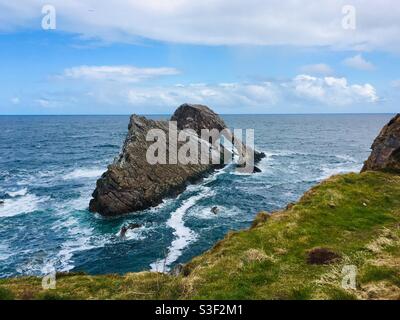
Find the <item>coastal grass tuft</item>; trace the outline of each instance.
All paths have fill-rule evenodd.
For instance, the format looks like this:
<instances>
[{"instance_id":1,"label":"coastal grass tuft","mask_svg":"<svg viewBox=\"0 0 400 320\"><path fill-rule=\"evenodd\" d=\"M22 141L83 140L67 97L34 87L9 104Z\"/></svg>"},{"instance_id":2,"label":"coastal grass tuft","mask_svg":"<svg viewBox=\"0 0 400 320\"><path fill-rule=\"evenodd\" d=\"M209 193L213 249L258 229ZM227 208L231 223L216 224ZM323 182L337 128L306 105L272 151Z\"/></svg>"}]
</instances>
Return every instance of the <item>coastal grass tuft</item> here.
<instances>
[{"instance_id":1,"label":"coastal grass tuft","mask_svg":"<svg viewBox=\"0 0 400 320\"><path fill-rule=\"evenodd\" d=\"M400 299L400 176L392 173L367 172L360 174L348 174L331 177L308 191L297 203L290 206L285 210L268 215L264 212L258 215L251 229L235 232L231 232L211 249L186 264L181 275L177 276L151 272L131 273L124 275L101 275L93 276L82 274L57 277L57 289L46 291L41 288L41 280L33 277L0 279L0 298L33 299L290 299L331 299L340 300L363 299ZM314 248L327 248L341 257L326 264L310 264L307 257ZM342 288L342 268L349 265L357 267L356 289Z\"/></svg>"}]
</instances>

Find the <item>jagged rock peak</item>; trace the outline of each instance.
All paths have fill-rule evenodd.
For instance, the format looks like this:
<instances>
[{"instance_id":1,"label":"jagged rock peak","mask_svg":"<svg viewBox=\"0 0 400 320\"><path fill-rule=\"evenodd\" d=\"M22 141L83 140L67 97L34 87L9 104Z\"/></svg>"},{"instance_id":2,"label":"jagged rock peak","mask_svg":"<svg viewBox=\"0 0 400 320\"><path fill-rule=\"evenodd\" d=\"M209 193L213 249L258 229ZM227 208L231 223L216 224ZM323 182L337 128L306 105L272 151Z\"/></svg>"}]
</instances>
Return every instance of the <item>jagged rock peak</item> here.
<instances>
[{"instance_id":1,"label":"jagged rock peak","mask_svg":"<svg viewBox=\"0 0 400 320\"><path fill-rule=\"evenodd\" d=\"M365 163L362 172L367 171L378 171L382 170L400 172L400 114L398 114L393 118L392 118L388 124L384 126L384 127L378 136L375 140L371 148L372 150L371 155Z\"/></svg>"},{"instance_id":2,"label":"jagged rock peak","mask_svg":"<svg viewBox=\"0 0 400 320\"><path fill-rule=\"evenodd\" d=\"M211 109L206 106L197 104L186 104L188 103L182 105L176 110L171 118L171 121L177 121L177 126L179 130L187 129L191 129L195 130L198 135L201 136L201 129L216 129L220 131L226 128L224 121L215 113Z\"/></svg>"}]
</instances>

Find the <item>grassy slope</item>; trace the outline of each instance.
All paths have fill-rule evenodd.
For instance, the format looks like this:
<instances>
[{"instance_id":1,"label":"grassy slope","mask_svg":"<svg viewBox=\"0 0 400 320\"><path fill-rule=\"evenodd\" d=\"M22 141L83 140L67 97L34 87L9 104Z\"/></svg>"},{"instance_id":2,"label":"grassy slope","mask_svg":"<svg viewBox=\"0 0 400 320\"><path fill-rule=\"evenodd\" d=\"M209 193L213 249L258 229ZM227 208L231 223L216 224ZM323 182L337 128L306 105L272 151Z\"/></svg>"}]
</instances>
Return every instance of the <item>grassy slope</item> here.
<instances>
[{"instance_id":1,"label":"grassy slope","mask_svg":"<svg viewBox=\"0 0 400 320\"><path fill-rule=\"evenodd\" d=\"M57 278L57 290L42 291L40 278L30 278L0 279L0 298L41 298L50 299L67 298L90 299L274 299L373 299L377 298L400 299L400 175L370 172L361 174L350 174L333 177L310 190L290 209L274 214L267 219L260 213L252 229L230 233L212 249L189 262L184 269L185 276L173 276L146 272L127 274L123 276L113 275L98 276L78 275L64 275ZM307 251L316 247L329 248L343 256L340 261L329 265L310 265L306 263ZM341 286L341 270L344 265L356 265L358 269L357 280L357 290L344 290Z\"/></svg>"}]
</instances>

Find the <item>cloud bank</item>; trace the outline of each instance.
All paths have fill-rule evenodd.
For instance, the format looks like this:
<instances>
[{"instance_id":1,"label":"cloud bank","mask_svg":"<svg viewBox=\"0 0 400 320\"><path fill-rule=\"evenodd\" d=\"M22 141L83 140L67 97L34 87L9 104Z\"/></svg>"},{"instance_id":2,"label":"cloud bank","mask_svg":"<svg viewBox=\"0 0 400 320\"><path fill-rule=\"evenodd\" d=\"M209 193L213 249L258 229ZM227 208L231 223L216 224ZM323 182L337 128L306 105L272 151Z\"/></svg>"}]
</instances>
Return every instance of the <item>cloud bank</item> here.
<instances>
[{"instance_id":1,"label":"cloud bank","mask_svg":"<svg viewBox=\"0 0 400 320\"><path fill-rule=\"evenodd\" d=\"M62 81L68 80L79 82L84 79L87 85L84 93L80 91L73 94L77 101L89 100L98 105L108 105L113 106L128 105L134 108L147 109L167 110L184 102L208 104L226 112L230 111L267 111L272 107L301 105L306 106L324 106L343 107L361 104L374 104L381 101L375 89L371 84L352 84L345 78L326 76L319 77L305 74L301 74L291 79L248 83L223 83L209 84L203 83L164 85L145 84L147 78L163 75L172 75L179 71L175 69L163 68L139 68L132 66L94 66L80 66L64 70ZM51 100L49 97L46 101L46 106L51 105ZM58 103L63 98L57 97ZM39 105L43 106L43 102Z\"/></svg>"},{"instance_id":2,"label":"cloud bank","mask_svg":"<svg viewBox=\"0 0 400 320\"><path fill-rule=\"evenodd\" d=\"M79 80L88 80L93 81L95 80L123 82L137 82L156 77L162 76L175 75L179 74L178 70L174 68L160 67L162 68L140 68L132 66L77 66L79 67L66 68L60 78Z\"/></svg>"},{"instance_id":3,"label":"cloud bank","mask_svg":"<svg viewBox=\"0 0 400 320\"><path fill-rule=\"evenodd\" d=\"M323 2L315 0L302 1L296 0L283 1L279 0L172 0L168 1L160 0L116 0L112 1L104 0L54 0L50 3L55 6L57 13L57 29L61 31L72 32L87 38L96 38L105 41L135 42L143 38L167 42L210 45L283 45L306 46L325 46L341 49L400 51L400 24L400 7L397 0L353 0L350 4L356 8L356 30L347 30L342 27L342 7L350 3L346 0L327 0ZM41 8L48 1L36 0L22 0L16 1L0 0L0 28L3 32L23 28L40 28L41 20Z\"/></svg>"}]
</instances>

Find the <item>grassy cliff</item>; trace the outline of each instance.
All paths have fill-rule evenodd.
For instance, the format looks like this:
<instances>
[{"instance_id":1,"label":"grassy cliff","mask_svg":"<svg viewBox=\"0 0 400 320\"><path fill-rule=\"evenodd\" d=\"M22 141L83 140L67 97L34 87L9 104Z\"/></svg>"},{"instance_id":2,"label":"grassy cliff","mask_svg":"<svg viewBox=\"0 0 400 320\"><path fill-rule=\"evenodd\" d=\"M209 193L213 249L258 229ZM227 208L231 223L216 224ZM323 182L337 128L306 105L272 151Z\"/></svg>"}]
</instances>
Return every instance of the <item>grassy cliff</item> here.
<instances>
[{"instance_id":1,"label":"grassy cliff","mask_svg":"<svg viewBox=\"0 0 400 320\"><path fill-rule=\"evenodd\" d=\"M360 174L349 174L332 177L308 191L297 203L289 206L286 210L269 215L260 213L250 229L229 234L209 251L195 258L186 265L179 276L175 276L148 272L113 275L94 276L75 274L60 274L57 278L57 290L42 290L40 278L29 277L0 280L0 298L31 299L400 299L400 175L388 173L367 172ZM342 289L342 268L346 265L357 266L357 289ZM325 248L336 257L328 264L311 264L308 257L317 248Z\"/></svg>"}]
</instances>

